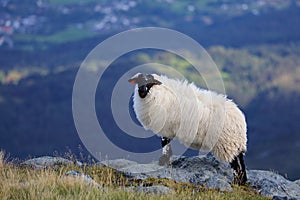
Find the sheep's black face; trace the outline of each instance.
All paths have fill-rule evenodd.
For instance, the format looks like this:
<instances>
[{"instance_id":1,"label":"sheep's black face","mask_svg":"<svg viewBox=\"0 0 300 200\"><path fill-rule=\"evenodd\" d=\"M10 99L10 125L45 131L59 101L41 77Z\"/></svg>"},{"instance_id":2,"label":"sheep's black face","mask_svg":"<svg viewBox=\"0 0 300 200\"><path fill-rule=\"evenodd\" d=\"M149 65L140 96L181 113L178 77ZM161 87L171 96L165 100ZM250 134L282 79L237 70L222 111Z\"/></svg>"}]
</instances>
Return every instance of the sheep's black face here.
<instances>
[{"instance_id":1,"label":"sheep's black face","mask_svg":"<svg viewBox=\"0 0 300 200\"><path fill-rule=\"evenodd\" d=\"M145 75L140 73L136 75L133 78L129 79L129 83L130 82L133 84L138 84L138 89L139 95L141 98L145 98L149 92L152 86L155 85L160 85L161 83L161 82L155 79L154 79L153 75Z\"/></svg>"},{"instance_id":2,"label":"sheep's black face","mask_svg":"<svg viewBox=\"0 0 300 200\"><path fill-rule=\"evenodd\" d=\"M148 84L140 86L138 90L139 94L139 95L141 98L145 98L147 95L149 91L153 85L154 84Z\"/></svg>"}]
</instances>

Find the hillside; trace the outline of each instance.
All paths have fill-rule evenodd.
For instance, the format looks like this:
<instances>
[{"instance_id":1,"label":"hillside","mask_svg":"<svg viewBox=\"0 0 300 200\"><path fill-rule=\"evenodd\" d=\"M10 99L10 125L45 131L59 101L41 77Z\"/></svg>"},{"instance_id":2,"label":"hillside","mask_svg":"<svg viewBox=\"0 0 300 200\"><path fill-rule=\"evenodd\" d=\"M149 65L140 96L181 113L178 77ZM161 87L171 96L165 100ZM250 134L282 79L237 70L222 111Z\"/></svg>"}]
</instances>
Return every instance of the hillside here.
<instances>
[{"instance_id":1,"label":"hillside","mask_svg":"<svg viewBox=\"0 0 300 200\"><path fill-rule=\"evenodd\" d=\"M59 157L42 157L25 161L22 165L18 165L2 160L0 162L0 199L41 199L41 192L44 199L104 199L172 199L176 198L183 199L225 199L223 198L236 199L244 198L247 199L270 199L271 195L259 195L256 189L248 187L243 187L233 186L232 191L222 191L206 188L202 186L184 182L175 181L171 179L163 178L153 178L141 179L133 177L100 163L96 164L79 163L81 162L73 163L71 160ZM127 161L127 165L133 162ZM0 156L4 156L1 151Z\"/></svg>"},{"instance_id":2,"label":"hillside","mask_svg":"<svg viewBox=\"0 0 300 200\"><path fill-rule=\"evenodd\" d=\"M150 26L160 26L178 30L190 36L205 47L220 69L228 96L236 101L246 115L248 124L248 152L246 156L246 163L249 169L272 169L292 179L299 179L299 133L300 127L298 121L300 114L298 107L300 100L300 67L300 28L298 24L300 17L299 1L219 1L198 3L174 1L122 1L118 3L114 1L49 1L23 1L23 3L12 1L1 1L0 16L0 39L0 72L0 148L10 153L13 158L17 157L23 159L33 156L48 155L65 152L70 150L76 154L88 154L78 136L74 124L72 114L72 89L78 67L90 51L99 43L115 33L135 27ZM103 81L107 87L98 89L96 100L97 112L110 116L110 98L103 98L111 93L114 84L123 73L118 67L128 70L133 66L150 62L157 62L172 66L190 80L204 87L188 62L169 53L151 50L133 52L117 59L107 71ZM119 137L121 133L111 117L100 120L107 125L111 135L121 142L128 144ZM135 148L149 148L160 145L157 137L157 144L148 144L144 146L137 144Z\"/></svg>"}]
</instances>

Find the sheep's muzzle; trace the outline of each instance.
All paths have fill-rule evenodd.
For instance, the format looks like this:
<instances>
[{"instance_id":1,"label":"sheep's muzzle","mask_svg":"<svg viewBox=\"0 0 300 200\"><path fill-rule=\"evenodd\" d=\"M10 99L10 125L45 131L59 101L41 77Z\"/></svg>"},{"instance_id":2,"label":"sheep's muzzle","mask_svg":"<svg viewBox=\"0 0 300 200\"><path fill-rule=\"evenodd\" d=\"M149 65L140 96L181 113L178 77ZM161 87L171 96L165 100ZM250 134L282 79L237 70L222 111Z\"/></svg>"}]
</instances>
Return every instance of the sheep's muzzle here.
<instances>
[{"instance_id":1,"label":"sheep's muzzle","mask_svg":"<svg viewBox=\"0 0 300 200\"><path fill-rule=\"evenodd\" d=\"M141 98L145 98L146 97L148 93L150 88L148 89L147 85L143 85L138 88L139 95Z\"/></svg>"}]
</instances>

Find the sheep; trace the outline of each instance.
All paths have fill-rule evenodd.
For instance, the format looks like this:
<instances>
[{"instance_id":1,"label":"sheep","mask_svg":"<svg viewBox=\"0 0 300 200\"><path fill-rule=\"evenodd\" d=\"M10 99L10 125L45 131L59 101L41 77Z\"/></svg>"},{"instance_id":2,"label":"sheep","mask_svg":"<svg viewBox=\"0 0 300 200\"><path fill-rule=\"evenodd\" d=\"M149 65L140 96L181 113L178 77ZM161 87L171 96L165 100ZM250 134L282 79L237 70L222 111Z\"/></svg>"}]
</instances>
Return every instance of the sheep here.
<instances>
[{"instance_id":1,"label":"sheep","mask_svg":"<svg viewBox=\"0 0 300 200\"><path fill-rule=\"evenodd\" d=\"M232 169L233 169L234 183L240 185L245 185L247 178L243 156L246 151L247 136L246 135L247 130L246 125L245 116L233 101L222 95L215 92L198 88L192 83L173 79L155 74L146 74L138 73L128 80L131 84L136 84L133 97L133 107L137 118L144 128L152 131L156 134L162 137L161 143L163 151L158 164L163 165L169 162L172 155L170 140L174 138L189 147L203 151L211 151L218 160L229 162Z\"/></svg>"}]
</instances>

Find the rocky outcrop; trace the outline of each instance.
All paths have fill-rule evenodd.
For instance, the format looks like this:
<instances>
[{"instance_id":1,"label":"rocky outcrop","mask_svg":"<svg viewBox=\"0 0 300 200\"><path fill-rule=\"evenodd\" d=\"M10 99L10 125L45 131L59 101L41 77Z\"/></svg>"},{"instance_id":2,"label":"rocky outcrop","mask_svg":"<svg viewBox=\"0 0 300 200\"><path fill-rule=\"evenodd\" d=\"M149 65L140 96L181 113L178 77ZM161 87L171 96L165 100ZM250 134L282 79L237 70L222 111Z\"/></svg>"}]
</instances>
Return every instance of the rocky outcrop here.
<instances>
[{"instance_id":1,"label":"rocky outcrop","mask_svg":"<svg viewBox=\"0 0 300 200\"><path fill-rule=\"evenodd\" d=\"M205 156L199 156L187 158L188 157L173 157L171 165L167 167L159 166L157 162L146 164L139 164L126 160L120 159L101 162L102 165L106 165L119 171L130 177L134 177L137 179L144 179L149 177L160 178L166 178L181 182L187 182L196 185L200 185L208 188L221 190L222 191L231 191L232 189L231 183L233 178L232 175L232 171L228 164L219 162L212 156L209 155ZM252 170L247 170L249 186L257 189L260 194L265 196L272 197L275 199L300 199L300 191L299 180L293 182L286 179L280 175L270 171Z\"/></svg>"},{"instance_id":2,"label":"rocky outcrop","mask_svg":"<svg viewBox=\"0 0 300 200\"><path fill-rule=\"evenodd\" d=\"M144 179L149 177L160 178L165 178L172 179L179 182L186 182L191 183L197 185L201 185L213 189L217 189L223 191L231 191L232 189L230 183L232 179L232 171L226 164L218 162L215 158L211 156L207 157L194 157L190 158L178 157L172 157L173 161L171 166L167 167L159 166L157 162L146 164L138 164L134 162L131 163L125 160L124 167L118 167L123 165L122 160L118 159L118 162L113 161L113 160L101 162L103 164L108 163L107 167L108 166L118 170L124 173L128 176L134 177L137 179Z\"/></svg>"},{"instance_id":3,"label":"rocky outcrop","mask_svg":"<svg viewBox=\"0 0 300 200\"><path fill-rule=\"evenodd\" d=\"M211 189L215 189L223 191L232 191L232 171L228 164L220 162L210 155L204 155L206 156L184 157L179 157L173 156L172 159L171 165L167 166L159 166L157 162L142 164L124 159L108 160L97 163L97 165L110 167L115 169L130 179L141 180L151 177L156 178L166 178L174 180L178 182L184 182L203 186ZM247 170L248 180L249 186L256 189L262 195L270 197L274 199L287 199L289 200L300 199L300 180L298 180L293 182L286 179L282 176L273 172L258 170ZM23 162L22 165L28 165L37 168L52 168L55 166L64 164L66 165L75 164L73 162L67 159L56 157L40 157ZM169 194L173 192L173 189L161 185L141 186L126 188L130 191L159 194ZM96 186L100 189L104 188L95 181L90 176L77 171L68 171L65 176L83 179L85 183ZM75 162L76 165L83 165L79 162Z\"/></svg>"},{"instance_id":4,"label":"rocky outcrop","mask_svg":"<svg viewBox=\"0 0 300 200\"><path fill-rule=\"evenodd\" d=\"M295 182L290 181L286 179L282 176L273 172L268 171L256 170L249 170L248 173L249 185L252 187L256 188L259 192L261 194L265 196L270 196L275 197L279 199L300 199L300 186Z\"/></svg>"}]
</instances>

